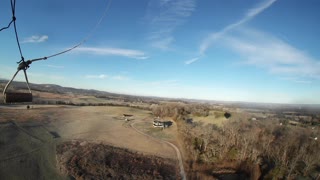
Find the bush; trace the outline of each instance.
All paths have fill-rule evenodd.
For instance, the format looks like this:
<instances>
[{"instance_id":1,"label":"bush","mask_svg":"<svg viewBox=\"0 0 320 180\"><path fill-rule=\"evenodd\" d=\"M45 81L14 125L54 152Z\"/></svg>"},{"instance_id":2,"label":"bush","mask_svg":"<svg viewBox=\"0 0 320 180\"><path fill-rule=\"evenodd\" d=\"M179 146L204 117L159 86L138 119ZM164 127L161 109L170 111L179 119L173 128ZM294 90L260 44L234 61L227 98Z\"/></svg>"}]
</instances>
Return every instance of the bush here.
<instances>
[{"instance_id":1,"label":"bush","mask_svg":"<svg viewBox=\"0 0 320 180\"><path fill-rule=\"evenodd\" d=\"M225 118L228 119L231 117L231 114L227 112L225 112L224 115Z\"/></svg>"}]
</instances>

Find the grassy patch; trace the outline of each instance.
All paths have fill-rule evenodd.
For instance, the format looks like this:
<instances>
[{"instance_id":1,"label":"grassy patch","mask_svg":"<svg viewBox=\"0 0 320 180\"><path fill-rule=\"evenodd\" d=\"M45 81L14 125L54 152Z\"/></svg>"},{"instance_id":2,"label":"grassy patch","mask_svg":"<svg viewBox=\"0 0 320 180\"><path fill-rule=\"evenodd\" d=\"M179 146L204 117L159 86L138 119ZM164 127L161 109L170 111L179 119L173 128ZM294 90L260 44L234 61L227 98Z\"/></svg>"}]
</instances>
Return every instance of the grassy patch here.
<instances>
[{"instance_id":1,"label":"grassy patch","mask_svg":"<svg viewBox=\"0 0 320 180\"><path fill-rule=\"evenodd\" d=\"M1 129L0 133L1 141L1 146L6 148L0 148L0 179L25 179L26 177L29 179L64 179L58 173L55 167L56 162L55 159L55 143L51 135L42 127L33 123L24 123L19 125L19 127L11 123L7 123L5 124L1 124Z\"/></svg>"},{"instance_id":2,"label":"grassy patch","mask_svg":"<svg viewBox=\"0 0 320 180\"><path fill-rule=\"evenodd\" d=\"M220 111L210 111L209 116L205 117L192 117L194 122L202 122L204 125L209 124L214 124L218 126L221 126L222 124L226 119L224 116L224 113L226 112Z\"/></svg>"},{"instance_id":3,"label":"grassy patch","mask_svg":"<svg viewBox=\"0 0 320 180\"><path fill-rule=\"evenodd\" d=\"M153 137L162 139L166 139L167 140L172 138L172 136L167 133L167 130L169 129L157 128L153 127L151 123L138 123L134 125L136 126L135 127L147 134L152 136Z\"/></svg>"}]
</instances>

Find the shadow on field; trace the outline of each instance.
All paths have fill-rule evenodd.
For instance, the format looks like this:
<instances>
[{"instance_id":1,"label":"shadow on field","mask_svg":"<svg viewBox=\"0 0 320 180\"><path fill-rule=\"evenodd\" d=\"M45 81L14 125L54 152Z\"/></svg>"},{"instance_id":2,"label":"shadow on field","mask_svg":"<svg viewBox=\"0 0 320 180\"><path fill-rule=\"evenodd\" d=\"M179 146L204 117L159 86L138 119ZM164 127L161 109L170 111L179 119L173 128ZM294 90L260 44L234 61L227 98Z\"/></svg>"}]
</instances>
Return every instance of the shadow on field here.
<instances>
[{"instance_id":1,"label":"shadow on field","mask_svg":"<svg viewBox=\"0 0 320 180\"><path fill-rule=\"evenodd\" d=\"M56 169L55 150L56 143L54 139L60 136L59 134L52 132L48 132L40 123L34 122L17 123L13 121L9 121L0 123L0 179L67 179L59 175Z\"/></svg>"}]
</instances>

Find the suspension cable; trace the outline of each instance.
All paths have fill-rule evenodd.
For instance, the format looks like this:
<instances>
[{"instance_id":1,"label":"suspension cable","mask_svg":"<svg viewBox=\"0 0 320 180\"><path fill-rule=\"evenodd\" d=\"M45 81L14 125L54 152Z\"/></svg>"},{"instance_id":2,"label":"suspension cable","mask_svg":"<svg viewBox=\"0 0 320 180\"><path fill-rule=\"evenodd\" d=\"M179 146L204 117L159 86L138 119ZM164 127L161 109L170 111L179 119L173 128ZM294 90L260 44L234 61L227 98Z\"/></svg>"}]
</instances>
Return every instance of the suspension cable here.
<instances>
[{"instance_id":1,"label":"suspension cable","mask_svg":"<svg viewBox=\"0 0 320 180\"><path fill-rule=\"evenodd\" d=\"M12 15L12 20L10 22L7 26L0 29L0 31L7 29L11 26L11 24L17 19L13 16ZM13 9L12 6L12 0L10 1L11 3L11 11Z\"/></svg>"},{"instance_id":2,"label":"suspension cable","mask_svg":"<svg viewBox=\"0 0 320 180\"><path fill-rule=\"evenodd\" d=\"M31 59L31 61L46 60L46 59L54 57L68 52L71 51L85 43L93 34L100 25L103 20L107 14L108 10L109 11L112 1L113 0L108 0L108 3L101 17L88 35L77 44L72 47L57 53L53 54L49 56L47 56L40 58Z\"/></svg>"},{"instance_id":3,"label":"suspension cable","mask_svg":"<svg viewBox=\"0 0 320 180\"><path fill-rule=\"evenodd\" d=\"M8 26L1 28L0 31L7 29L10 27L14 20L14 18L13 18L8 25Z\"/></svg>"},{"instance_id":4,"label":"suspension cable","mask_svg":"<svg viewBox=\"0 0 320 180\"><path fill-rule=\"evenodd\" d=\"M107 14L109 10L112 3L112 0L108 0L108 3L102 15L95 26L94 27L87 36L83 39L77 44L72 47L57 53L47 56L39 58L32 59L29 61L35 62L33 61L45 60L49 58L55 57L73 50L78 47L85 43L93 34L100 25ZM7 27L4 27L0 29L0 31L1 31L10 27L12 23L14 24L14 28L16 40L19 49L20 57L21 55L21 60L18 62L17 63L25 62L24 59L24 58L20 44L19 38L17 30L15 13L16 1L17 0L11 0L11 4L12 18L11 22L9 23Z\"/></svg>"},{"instance_id":5,"label":"suspension cable","mask_svg":"<svg viewBox=\"0 0 320 180\"><path fill-rule=\"evenodd\" d=\"M111 5L112 0L108 0L108 3L101 17L98 21L97 23L91 31L84 39L74 46L70 48L52 55L46 57L38 58L33 59L26 61L24 59L20 45L17 29L16 24L15 10L16 4L16 0L11 0L12 21L7 25L9 26L0 29L0 31L1 31L10 27L13 22L14 27L15 35L20 54L21 58L22 59L18 62L17 62L19 65L17 71L14 75L12 79L8 82L3 92L4 95L6 92L7 87L8 87L15 77L20 70L23 70L25 75L26 80L30 93L31 93L27 76L26 71L30 66L29 66L32 62L42 60L46 60L46 59L60 55L70 51L78 47L87 41L93 34L100 25L103 19L104 19L108 12Z\"/></svg>"},{"instance_id":6,"label":"suspension cable","mask_svg":"<svg viewBox=\"0 0 320 180\"><path fill-rule=\"evenodd\" d=\"M16 23L15 10L16 4L16 0L11 0L11 5L12 15L14 28L15 34L16 39L20 54L21 58L21 60L17 63L24 62L24 59L21 48L18 35L17 30Z\"/></svg>"}]
</instances>

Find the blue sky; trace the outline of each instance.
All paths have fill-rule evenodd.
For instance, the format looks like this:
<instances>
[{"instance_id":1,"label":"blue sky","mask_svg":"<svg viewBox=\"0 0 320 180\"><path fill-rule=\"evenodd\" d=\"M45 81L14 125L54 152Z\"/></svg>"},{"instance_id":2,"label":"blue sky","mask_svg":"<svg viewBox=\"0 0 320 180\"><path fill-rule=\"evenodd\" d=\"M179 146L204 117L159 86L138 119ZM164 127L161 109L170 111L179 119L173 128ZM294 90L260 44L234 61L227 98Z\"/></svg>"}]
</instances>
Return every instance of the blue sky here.
<instances>
[{"instance_id":1,"label":"blue sky","mask_svg":"<svg viewBox=\"0 0 320 180\"><path fill-rule=\"evenodd\" d=\"M56 84L72 87L103 90L111 92L152 96L216 100L285 103L320 103L320 53L319 49L320 19L320 1L316 0L197 0L114 0L101 24L95 28L109 1L97 0L86 1L82 0L33 0L27 1L17 0L16 8L17 26L24 58L29 59L47 56L71 47L78 43L96 29L85 44L70 52L44 61L34 62L28 70L30 82L37 83ZM14 34L13 27L0 32L0 78L9 79L14 73L20 57ZM9 0L0 2L0 27L6 26L11 19ZM22 72L16 80L23 80Z\"/></svg>"}]
</instances>

